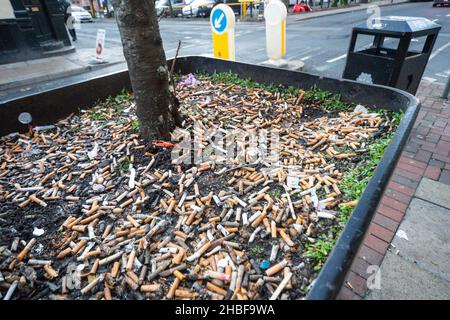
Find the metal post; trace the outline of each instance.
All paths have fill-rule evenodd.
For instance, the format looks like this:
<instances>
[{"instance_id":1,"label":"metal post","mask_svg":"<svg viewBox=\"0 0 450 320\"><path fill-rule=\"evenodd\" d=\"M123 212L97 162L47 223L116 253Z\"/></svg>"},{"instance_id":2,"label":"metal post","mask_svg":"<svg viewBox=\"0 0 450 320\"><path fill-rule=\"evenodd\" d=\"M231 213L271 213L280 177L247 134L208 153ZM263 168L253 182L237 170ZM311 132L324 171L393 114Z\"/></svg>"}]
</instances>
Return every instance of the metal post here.
<instances>
[{"instance_id":1,"label":"metal post","mask_svg":"<svg viewBox=\"0 0 450 320\"><path fill-rule=\"evenodd\" d=\"M450 77L449 75L447 82L443 93L441 97L445 99L448 99L449 91L450 93Z\"/></svg>"}]
</instances>

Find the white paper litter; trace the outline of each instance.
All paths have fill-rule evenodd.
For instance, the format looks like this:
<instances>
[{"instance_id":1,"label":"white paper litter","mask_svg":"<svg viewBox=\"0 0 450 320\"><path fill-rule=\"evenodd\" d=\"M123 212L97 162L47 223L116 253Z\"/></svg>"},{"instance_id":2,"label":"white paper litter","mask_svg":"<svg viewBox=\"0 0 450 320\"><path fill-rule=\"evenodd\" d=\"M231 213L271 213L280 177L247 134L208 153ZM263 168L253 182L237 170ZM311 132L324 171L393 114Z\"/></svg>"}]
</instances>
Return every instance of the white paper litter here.
<instances>
[{"instance_id":1,"label":"white paper litter","mask_svg":"<svg viewBox=\"0 0 450 320\"><path fill-rule=\"evenodd\" d=\"M408 241L409 241L408 237L405 231L401 230L398 230L396 234L397 237L404 239Z\"/></svg>"},{"instance_id":2,"label":"white paper litter","mask_svg":"<svg viewBox=\"0 0 450 320\"><path fill-rule=\"evenodd\" d=\"M132 167L131 163L129 168L130 174L130 176L128 185L130 189L134 189L135 185L136 170Z\"/></svg>"},{"instance_id":3,"label":"white paper litter","mask_svg":"<svg viewBox=\"0 0 450 320\"><path fill-rule=\"evenodd\" d=\"M38 237L44 234L45 233L44 229L42 229L35 227L33 232L33 236L37 236Z\"/></svg>"},{"instance_id":4,"label":"white paper litter","mask_svg":"<svg viewBox=\"0 0 450 320\"><path fill-rule=\"evenodd\" d=\"M300 180L299 177L293 176L287 176L287 186L290 188L299 188L299 184Z\"/></svg>"},{"instance_id":5,"label":"white paper litter","mask_svg":"<svg viewBox=\"0 0 450 320\"><path fill-rule=\"evenodd\" d=\"M99 147L98 143L95 143L95 144L92 150L88 152L88 156L90 160L92 160L96 158L98 153Z\"/></svg>"}]
</instances>

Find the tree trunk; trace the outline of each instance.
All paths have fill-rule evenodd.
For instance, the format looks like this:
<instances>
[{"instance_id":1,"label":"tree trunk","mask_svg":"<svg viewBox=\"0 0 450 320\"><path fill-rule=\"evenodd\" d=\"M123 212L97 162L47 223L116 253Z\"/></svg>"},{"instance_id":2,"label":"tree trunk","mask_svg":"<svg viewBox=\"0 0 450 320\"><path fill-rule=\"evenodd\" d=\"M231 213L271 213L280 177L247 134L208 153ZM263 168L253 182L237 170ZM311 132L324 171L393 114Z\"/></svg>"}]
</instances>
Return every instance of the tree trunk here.
<instances>
[{"instance_id":1,"label":"tree trunk","mask_svg":"<svg viewBox=\"0 0 450 320\"><path fill-rule=\"evenodd\" d=\"M155 139L170 140L170 132L181 122L178 113L178 103L174 95L173 89L169 83L169 74L157 20L154 0L112 0L122 41L124 54L128 65L129 73L136 104L136 111L139 122L140 133L143 139L149 142Z\"/></svg>"}]
</instances>

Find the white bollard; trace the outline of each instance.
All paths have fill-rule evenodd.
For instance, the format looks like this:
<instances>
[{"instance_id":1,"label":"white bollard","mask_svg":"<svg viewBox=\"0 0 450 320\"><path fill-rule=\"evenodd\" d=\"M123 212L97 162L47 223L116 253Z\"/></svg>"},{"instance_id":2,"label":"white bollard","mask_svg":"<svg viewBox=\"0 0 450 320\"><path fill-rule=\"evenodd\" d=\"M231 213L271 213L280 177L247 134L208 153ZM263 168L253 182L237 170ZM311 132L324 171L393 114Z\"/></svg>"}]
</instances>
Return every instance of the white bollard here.
<instances>
[{"instance_id":1,"label":"white bollard","mask_svg":"<svg viewBox=\"0 0 450 320\"><path fill-rule=\"evenodd\" d=\"M269 59L272 63L277 65L286 63L282 59L286 56L286 31L285 33L287 11L286 7L281 1L277 0L272 0L264 9L264 15L266 27L266 46L267 54Z\"/></svg>"}]
</instances>

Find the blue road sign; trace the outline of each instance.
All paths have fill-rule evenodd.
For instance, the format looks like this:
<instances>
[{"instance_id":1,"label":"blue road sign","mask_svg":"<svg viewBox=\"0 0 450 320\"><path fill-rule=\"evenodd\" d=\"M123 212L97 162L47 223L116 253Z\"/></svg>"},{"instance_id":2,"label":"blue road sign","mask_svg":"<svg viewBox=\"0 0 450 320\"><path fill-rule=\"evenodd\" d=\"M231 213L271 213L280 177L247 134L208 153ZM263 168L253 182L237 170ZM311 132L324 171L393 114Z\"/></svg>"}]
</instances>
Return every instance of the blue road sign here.
<instances>
[{"instance_id":1,"label":"blue road sign","mask_svg":"<svg viewBox=\"0 0 450 320\"><path fill-rule=\"evenodd\" d=\"M224 32L227 26L227 20L225 12L221 9L220 8L215 10L214 10L211 21L212 27L215 31L216 33L220 33Z\"/></svg>"}]
</instances>

